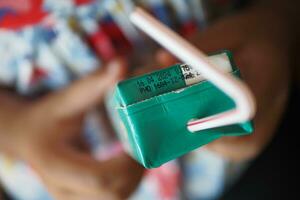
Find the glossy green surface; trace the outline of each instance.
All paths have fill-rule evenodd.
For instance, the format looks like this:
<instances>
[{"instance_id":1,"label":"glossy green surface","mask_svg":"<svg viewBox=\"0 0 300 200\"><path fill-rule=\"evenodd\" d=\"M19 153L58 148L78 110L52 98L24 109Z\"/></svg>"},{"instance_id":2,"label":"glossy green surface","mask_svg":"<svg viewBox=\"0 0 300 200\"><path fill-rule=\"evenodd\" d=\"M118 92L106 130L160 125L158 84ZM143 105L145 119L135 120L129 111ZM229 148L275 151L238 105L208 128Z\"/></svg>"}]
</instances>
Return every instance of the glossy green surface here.
<instances>
[{"instance_id":1,"label":"glossy green surface","mask_svg":"<svg viewBox=\"0 0 300 200\"><path fill-rule=\"evenodd\" d=\"M109 102L109 109L110 115L117 132L126 148L135 159L147 168L152 168L157 167L167 162L223 136L237 136L250 134L253 130L252 122L249 122L205 130L193 133L189 132L186 125L189 120L196 118L201 118L234 108L234 102L221 91L208 81L201 82L178 90L167 92L144 99L136 103L124 105L124 90L121 94L119 88L116 89ZM234 67L233 75L239 77L239 71Z\"/></svg>"},{"instance_id":2,"label":"glossy green surface","mask_svg":"<svg viewBox=\"0 0 300 200\"><path fill-rule=\"evenodd\" d=\"M117 89L119 90L121 101L122 99L122 105L130 105L137 102L147 99L154 96L162 94L171 90L174 90L182 88L186 86L185 82L181 73L180 64L176 64L176 65L169 67L165 69L152 72L147 74L122 81L118 84Z\"/></svg>"}]
</instances>

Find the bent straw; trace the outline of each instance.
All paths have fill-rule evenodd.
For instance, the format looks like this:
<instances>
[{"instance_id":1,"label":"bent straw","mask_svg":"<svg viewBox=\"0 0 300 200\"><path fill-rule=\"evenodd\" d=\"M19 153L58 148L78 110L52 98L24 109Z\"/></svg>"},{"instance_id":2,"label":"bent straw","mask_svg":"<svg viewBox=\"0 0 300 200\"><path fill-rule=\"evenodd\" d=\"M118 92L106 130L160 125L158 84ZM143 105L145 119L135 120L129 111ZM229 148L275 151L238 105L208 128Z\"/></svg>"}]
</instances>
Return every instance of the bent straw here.
<instances>
[{"instance_id":1,"label":"bent straw","mask_svg":"<svg viewBox=\"0 0 300 200\"><path fill-rule=\"evenodd\" d=\"M193 132L207 129L217 127L246 122L253 117L255 113L256 107L255 99L247 86L243 82L231 75L220 70L212 63L208 60L206 55L187 41L140 8L136 7L130 15L130 19L132 23L168 50L179 59L190 65L197 70L202 73L202 75L234 100L236 107L234 109L200 119L191 119L191 121L187 122L187 127L189 131Z\"/></svg>"}]
</instances>

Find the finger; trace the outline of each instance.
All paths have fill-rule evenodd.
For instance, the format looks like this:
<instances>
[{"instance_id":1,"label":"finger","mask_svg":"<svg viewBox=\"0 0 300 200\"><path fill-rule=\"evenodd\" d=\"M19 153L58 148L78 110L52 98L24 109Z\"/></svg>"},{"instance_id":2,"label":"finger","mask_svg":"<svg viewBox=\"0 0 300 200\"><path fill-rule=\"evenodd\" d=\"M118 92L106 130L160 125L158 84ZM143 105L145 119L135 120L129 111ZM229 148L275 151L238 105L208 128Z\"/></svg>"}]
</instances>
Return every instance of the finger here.
<instances>
[{"instance_id":1,"label":"finger","mask_svg":"<svg viewBox=\"0 0 300 200\"><path fill-rule=\"evenodd\" d=\"M100 102L107 91L110 88L124 75L124 68L126 68L126 63L123 59L118 59L108 64L105 69L100 72L93 74L75 82L70 86L60 91L53 93L46 97L39 106L38 110L42 110L47 113L48 116L51 115L63 117L69 116L73 116L75 114L81 113L89 109L94 106Z\"/></svg>"},{"instance_id":2,"label":"finger","mask_svg":"<svg viewBox=\"0 0 300 200\"><path fill-rule=\"evenodd\" d=\"M245 31L249 31L240 26L246 26L244 22L244 17L239 16L234 16L228 17L221 20L212 25L203 31L195 34L188 40L202 51L208 54L218 51L221 49L226 49L234 51L240 47L244 43L245 39L244 37L246 36Z\"/></svg>"},{"instance_id":3,"label":"finger","mask_svg":"<svg viewBox=\"0 0 300 200\"><path fill-rule=\"evenodd\" d=\"M46 185L50 185L56 188L61 188L61 190L70 191L77 191L83 195L94 196L98 196L102 194L103 190L101 181L93 169L94 167L89 160L85 159L76 160L72 159L63 152L59 150L59 146L53 145L41 144L45 148L40 148L39 152L35 156L35 160L31 163L33 168L40 174L42 179Z\"/></svg>"},{"instance_id":4,"label":"finger","mask_svg":"<svg viewBox=\"0 0 300 200\"><path fill-rule=\"evenodd\" d=\"M247 31L241 27L242 23L240 21L241 17L235 17L229 17L214 24L202 32L198 32L191 36L188 40L200 50L207 54L215 52L223 49L227 49L233 51L239 49L245 40L245 36L244 32ZM156 54L156 59L159 64L163 66L169 66L179 61L174 57L171 53L166 50L159 50ZM239 26L236 25L239 24Z\"/></svg>"},{"instance_id":5,"label":"finger","mask_svg":"<svg viewBox=\"0 0 300 200\"><path fill-rule=\"evenodd\" d=\"M102 164L102 168L100 173L104 174L106 180L112 192L118 194L119 199L125 199L130 196L135 189L136 189L142 178L144 173L144 168L130 158L128 155L124 154L120 154L120 155ZM111 176L111 174L115 174L115 176Z\"/></svg>"},{"instance_id":6,"label":"finger","mask_svg":"<svg viewBox=\"0 0 300 200\"><path fill-rule=\"evenodd\" d=\"M114 193L121 197L128 197L134 190L137 186L142 176L143 169L134 161L126 155L124 154L107 161L98 161L89 155L80 153L70 147L62 144L62 146L57 146L54 148L50 148L47 154L47 160L44 160L44 164L41 168L46 171L42 174L51 184L69 191L78 191L80 194L88 196L96 196L105 193Z\"/></svg>"},{"instance_id":7,"label":"finger","mask_svg":"<svg viewBox=\"0 0 300 200\"><path fill-rule=\"evenodd\" d=\"M167 50L161 49L156 52L156 56L155 56L157 61L161 67L162 68L167 67L171 65L173 65L173 64L178 62L178 59L174 58L176 57L174 56L169 52Z\"/></svg>"},{"instance_id":8,"label":"finger","mask_svg":"<svg viewBox=\"0 0 300 200\"><path fill-rule=\"evenodd\" d=\"M59 192L53 185L49 184L48 184L44 182L46 186L48 192L54 200L67 200L67 199L63 193Z\"/></svg>"},{"instance_id":9,"label":"finger","mask_svg":"<svg viewBox=\"0 0 300 200\"><path fill-rule=\"evenodd\" d=\"M206 148L220 155L233 161L238 161L252 159L257 152L257 148L256 144L252 143L252 136L239 136L237 137L225 137L217 140L207 145L206 144Z\"/></svg>"},{"instance_id":10,"label":"finger","mask_svg":"<svg viewBox=\"0 0 300 200\"><path fill-rule=\"evenodd\" d=\"M109 193L104 193L100 195L95 196L91 195L85 195L81 193L78 191L70 191L63 188L53 187L53 185L47 185L47 189L51 196L52 196L54 200L103 200L101 199L110 200L121 200L118 198L114 196L116 195Z\"/></svg>"},{"instance_id":11,"label":"finger","mask_svg":"<svg viewBox=\"0 0 300 200\"><path fill-rule=\"evenodd\" d=\"M124 199L130 195L136 188L140 181L142 177L144 170L142 167L126 154L122 153L108 160L102 161L97 161L93 158L88 155L84 155L74 151L74 149L69 149L65 148L63 154L65 156L64 160L69 160L73 165L80 163L84 163L85 167L93 173L95 178L98 178L102 188L102 191L108 191L116 195L122 199Z\"/></svg>"}]
</instances>

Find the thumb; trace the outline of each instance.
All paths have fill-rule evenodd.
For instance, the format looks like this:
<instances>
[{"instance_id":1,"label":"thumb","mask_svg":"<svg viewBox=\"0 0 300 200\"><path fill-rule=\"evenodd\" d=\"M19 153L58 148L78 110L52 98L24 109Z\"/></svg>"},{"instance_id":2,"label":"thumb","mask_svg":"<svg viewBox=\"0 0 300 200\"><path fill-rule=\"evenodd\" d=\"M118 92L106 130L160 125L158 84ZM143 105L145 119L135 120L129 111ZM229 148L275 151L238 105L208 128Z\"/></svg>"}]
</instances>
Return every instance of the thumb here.
<instances>
[{"instance_id":1,"label":"thumb","mask_svg":"<svg viewBox=\"0 0 300 200\"><path fill-rule=\"evenodd\" d=\"M94 106L101 102L106 92L119 80L123 77L125 73L126 63L123 59L117 59L107 64L105 68L99 72L94 73L84 78L73 83L73 84L66 88L57 92L55 92L47 96L46 97L39 106L39 110L46 112L48 116L52 114L56 117L65 117L72 116L84 112Z\"/></svg>"},{"instance_id":2,"label":"thumb","mask_svg":"<svg viewBox=\"0 0 300 200\"><path fill-rule=\"evenodd\" d=\"M219 51L219 50L226 49L233 51L235 51L239 49L245 41L244 37L245 37L244 20L244 16L239 15L231 16L224 19L212 25L203 31L202 32L198 32L188 38L189 42L200 50L207 54ZM162 49L157 51L156 55L156 59L159 64L163 66L169 66L173 64L178 61L171 53L166 50Z\"/></svg>"},{"instance_id":3,"label":"thumb","mask_svg":"<svg viewBox=\"0 0 300 200\"><path fill-rule=\"evenodd\" d=\"M238 50L245 41L245 33L246 29L244 27L245 25L244 20L244 16L240 15L234 15L223 19L212 25L203 31L196 34L189 38L190 42L202 51L208 54L213 53L220 50L225 49L232 51Z\"/></svg>"}]
</instances>

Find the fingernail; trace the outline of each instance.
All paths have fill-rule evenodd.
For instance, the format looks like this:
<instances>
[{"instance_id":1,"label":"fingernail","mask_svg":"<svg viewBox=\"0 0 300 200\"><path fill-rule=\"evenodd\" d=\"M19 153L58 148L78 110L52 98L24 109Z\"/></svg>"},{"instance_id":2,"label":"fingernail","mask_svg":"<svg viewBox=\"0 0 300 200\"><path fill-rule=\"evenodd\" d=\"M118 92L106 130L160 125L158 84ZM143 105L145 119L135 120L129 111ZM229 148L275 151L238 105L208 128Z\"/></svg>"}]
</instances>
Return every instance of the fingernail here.
<instances>
[{"instance_id":1,"label":"fingernail","mask_svg":"<svg viewBox=\"0 0 300 200\"><path fill-rule=\"evenodd\" d=\"M107 193L106 194L105 192L104 199L109 200L118 200L118 199L115 195Z\"/></svg>"},{"instance_id":2,"label":"fingernail","mask_svg":"<svg viewBox=\"0 0 300 200\"><path fill-rule=\"evenodd\" d=\"M113 74L118 74L120 71L121 66L122 68L122 61L119 59L115 60L114 60L110 62L107 66L108 70L108 73Z\"/></svg>"}]
</instances>

